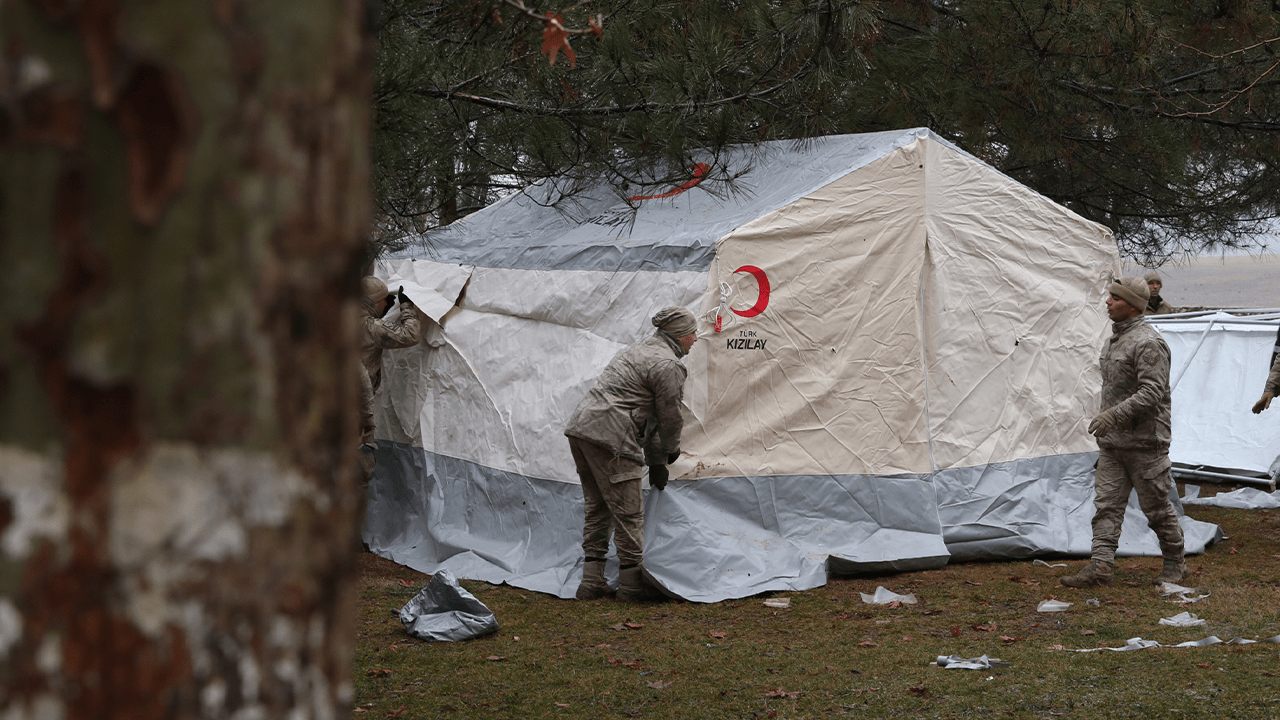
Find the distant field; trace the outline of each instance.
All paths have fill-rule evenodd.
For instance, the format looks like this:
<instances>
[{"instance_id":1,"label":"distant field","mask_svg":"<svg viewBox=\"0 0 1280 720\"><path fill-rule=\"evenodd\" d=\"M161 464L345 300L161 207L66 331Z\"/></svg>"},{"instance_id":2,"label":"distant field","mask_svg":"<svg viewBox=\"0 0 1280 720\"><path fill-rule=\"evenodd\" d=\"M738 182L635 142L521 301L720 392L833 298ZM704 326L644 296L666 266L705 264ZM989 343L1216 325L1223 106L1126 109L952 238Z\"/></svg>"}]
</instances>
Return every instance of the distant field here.
<instances>
[{"instance_id":1,"label":"distant field","mask_svg":"<svg viewBox=\"0 0 1280 720\"><path fill-rule=\"evenodd\" d=\"M1176 307L1241 308L1280 308L1280 254L1256 255L1217 256L1176 260L1158 269L1164 281L1163 297ZM1146 270L1125 264L1124 273L1145 274Z\"/></svg>"}]
</instances>

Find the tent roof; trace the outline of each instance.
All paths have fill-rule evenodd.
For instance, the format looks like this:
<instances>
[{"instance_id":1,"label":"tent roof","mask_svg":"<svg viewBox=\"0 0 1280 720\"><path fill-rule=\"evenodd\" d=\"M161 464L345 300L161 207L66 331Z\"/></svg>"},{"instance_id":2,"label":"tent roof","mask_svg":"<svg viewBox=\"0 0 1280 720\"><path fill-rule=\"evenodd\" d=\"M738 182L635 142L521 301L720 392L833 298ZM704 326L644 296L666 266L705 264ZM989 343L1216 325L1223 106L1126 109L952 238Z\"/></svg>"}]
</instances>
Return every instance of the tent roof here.
<instances>
[{"instance_id":1,"label":"tent roof","mask_svg":"<svg viewBox=\"0 0 1280 720\"><path fill-rule=\"evenodd\" d=\"M825 137L801 141L772 141L753 146L734 146L721 157L733 173L745 171L729 188L717 183L672 193L676 188L653 187L636 191L652 198L629 202L603 183L552 206L547 203L556 193L553 183L538 184L419 239L396 257L499 268L637 271L707 270L718 240L749 221L785 206L919 138L927 138L959 150L924 127L905 130Z\"/></svg>"}]
</instances>

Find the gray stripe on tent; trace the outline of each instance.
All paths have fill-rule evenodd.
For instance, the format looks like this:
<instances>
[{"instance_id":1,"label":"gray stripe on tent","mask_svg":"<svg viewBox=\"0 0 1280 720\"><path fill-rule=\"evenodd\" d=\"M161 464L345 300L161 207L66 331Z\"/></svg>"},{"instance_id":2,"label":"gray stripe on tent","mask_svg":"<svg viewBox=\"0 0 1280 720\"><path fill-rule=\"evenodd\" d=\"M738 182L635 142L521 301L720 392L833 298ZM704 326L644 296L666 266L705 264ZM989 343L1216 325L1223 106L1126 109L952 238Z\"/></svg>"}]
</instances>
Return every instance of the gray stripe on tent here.
<instances>
[{"instance_id":1,"label":"gray stripe on tent","mask_svg":"<svg viewBox=\"0 0 1280 720\"><path fill-rule=\"evenodd\" d=\"M1093 452L939 471L930 483L928 475L737 477L672 482L664 493L646 493L646 566L673 594L702 603L744 597L767 591L797 591L824 585L828 572L855 573L918 570L945 565L949 553L956 559L1028 557L1045 554L1088 555L1091 538ZM370 488L364 539L377 554L429 574L445 567L461 578L508 584L565 598L572 597L581 576L582 492L577 485L526 477L396 443L379 440L378 469ZM1136 505L1127 512L1120 554L1159 556L1158 545ZM1183 518L1188 553L1198 553L1221 535L1216 526ZM608 571L616 578L616 560Z\"/></svg>"}]
</instances>

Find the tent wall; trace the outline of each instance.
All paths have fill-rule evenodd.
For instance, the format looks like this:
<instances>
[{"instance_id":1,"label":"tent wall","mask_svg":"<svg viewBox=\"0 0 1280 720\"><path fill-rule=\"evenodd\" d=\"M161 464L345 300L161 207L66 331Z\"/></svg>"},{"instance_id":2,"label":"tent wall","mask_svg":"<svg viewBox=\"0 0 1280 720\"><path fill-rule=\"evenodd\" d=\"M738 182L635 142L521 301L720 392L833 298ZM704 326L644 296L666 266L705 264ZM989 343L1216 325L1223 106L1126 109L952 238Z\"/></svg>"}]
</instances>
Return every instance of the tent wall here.
<instances>
[{"instance_id":1,"label":"tent wall","mask_svg":"<svg viewBox=\"0 0 1280 720\"><path fill-rule=\"evenodd\" d=\"M1251 407L1261 395L1267 376L1280 322L1274 320L1264 323L1232 323L1232 315L1220 314L1195 320L1174 320L1152 316L1147 320L1160 332L1170 347L1173 379L1178 382L1173 390L1171 459L1178 463L1268 473L1280 454L1280 403L1274 403L1271 409L1258 415L1252 414Z\"/></svg>"},{"instance_id":2,"label":"tent wall","mask_svg":"<svg viewBox=\"0 0 1280 720\"><path fill-rule=\"evenodd\" d=\"M919 325L919 276L924 252L924 175L916 169L922 160L917 142L837 180L804 199L743 226L720 241L702 309L713 315L720 302L719 283L735 284L732 307L746 309L756 303L759 292L751 275L733 272L744 265L764 268L772 287L767 308L755 317L729 316L724 332L706 334L708 421L692 430L686 443L698 465L690 471L693 477L795 475L886 475L929 472Z\"/></svg>"},{"instance_id":3,"label":"tent wall","mask_svg":"<svg viewBox=\"0 0 1280 720\"><path fill-rule=\"evenodd\" d=\"M1084 219L949 147L928 142L926 169L929 180L927 217L928 257L924 281L924 326L929 373L929 408L935 465L939 468L978 466L1021 459L1095 451L1097 446L1086 430L1087 420L1096 414L1100 388L1099 351L1109 325L1105 311L1106 285L1119 266L1117 249L1108 230Z\"/></svg>"}]
</instances>

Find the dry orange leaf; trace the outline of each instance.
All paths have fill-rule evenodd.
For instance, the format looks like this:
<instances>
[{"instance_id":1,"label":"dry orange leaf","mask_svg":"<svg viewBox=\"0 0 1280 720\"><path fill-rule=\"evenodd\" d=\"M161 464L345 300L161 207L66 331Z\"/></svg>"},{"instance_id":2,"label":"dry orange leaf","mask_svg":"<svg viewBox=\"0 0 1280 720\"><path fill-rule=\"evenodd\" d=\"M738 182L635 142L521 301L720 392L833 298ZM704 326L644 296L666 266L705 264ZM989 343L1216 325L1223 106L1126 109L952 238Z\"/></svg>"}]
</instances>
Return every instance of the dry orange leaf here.
<instances>
[{"instance_id":1,"label":"dry orange leaf","mask_svg":"<svg viewBox=\"0 0 1280 720\"><path fill-rule=\"evenodd\" d=\"M569 44L569 33L565 28L561 17L552 13L547 13L547 18L543 33L543 42L541 51L549 57L549 64L554 65L558 51L563 50L565 55L570 61L572 67L576 67L576 54Z\"/></svg>"},{"instance_id":2,"label":"dry orange leaf","mask_svg":"<svg viewBox=\"0 0 1280 720\"><path fill-rule=\"evenodd\" d=\"M778 688L772 689L764 693L764 697L768 698L793 699L799 696L800 691L795 691L789 692L779 686Z\"/></svg>"}]
</instances>

